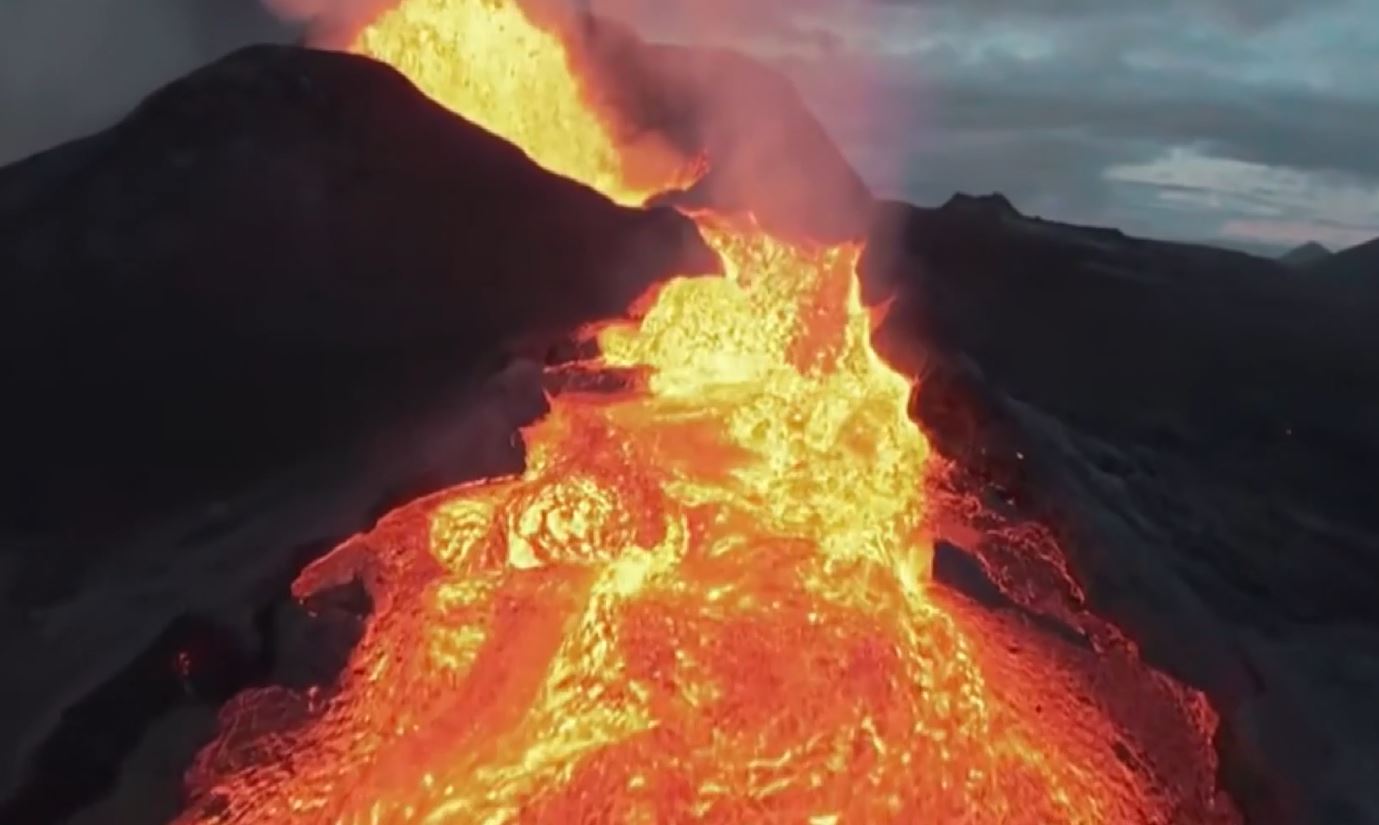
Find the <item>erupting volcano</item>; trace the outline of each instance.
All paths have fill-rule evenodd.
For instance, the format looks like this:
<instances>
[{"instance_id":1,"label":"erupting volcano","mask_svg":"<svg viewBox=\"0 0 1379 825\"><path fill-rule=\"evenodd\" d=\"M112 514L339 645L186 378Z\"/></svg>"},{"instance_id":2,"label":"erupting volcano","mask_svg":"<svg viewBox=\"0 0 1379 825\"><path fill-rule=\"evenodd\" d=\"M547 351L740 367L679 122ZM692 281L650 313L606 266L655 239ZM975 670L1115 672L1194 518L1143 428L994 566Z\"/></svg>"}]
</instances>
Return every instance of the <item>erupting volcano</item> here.
<instances>
[{"instance_id":1,"label":"erupting volcano","mask_svg":"<svg viewBox=\"0 0 1379 825\"><path fill-rule=\"evenodd\" d=\"M224 709L220 735L192 768L186 823L945 822L1112 823L1234 820L1213 790L1212 716L1201 697L1144 668L1112 633L1087 651L931 586L933 527L946 504L934 490L942 466L907 413L913 385L876 355L856 271L862 247L771 238L748 214L692 214L722 262L725 276L671 280L641 302L636 319L591 330L599 355L552 370L605 380L566 381L545 418L525 431L527 471L451 490L408 505L306 569L293 589L301 597L360 578L374 602L366 630L338 684L301 694L277 687L245 693ZM593 104L558 30L537 24L520 6L481 0L410 0L367 27L353 48L399 69L438 103L521 146L536 163L629 204L686 185L710 158L688 158L657 140L625 141L612 115Z\"/></svg>"}]
</instances>

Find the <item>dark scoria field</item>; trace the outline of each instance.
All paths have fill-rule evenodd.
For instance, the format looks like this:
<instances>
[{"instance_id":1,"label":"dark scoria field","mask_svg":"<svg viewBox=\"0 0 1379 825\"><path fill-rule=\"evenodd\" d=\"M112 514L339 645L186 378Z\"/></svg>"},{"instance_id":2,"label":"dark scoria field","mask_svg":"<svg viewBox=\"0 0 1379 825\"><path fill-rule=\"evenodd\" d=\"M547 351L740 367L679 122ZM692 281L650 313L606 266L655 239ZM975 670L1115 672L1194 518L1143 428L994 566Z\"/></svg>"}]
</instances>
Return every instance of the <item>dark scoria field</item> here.
<instances>
[{"instance_id":1,"label":"dark scoria field","mask_svg":"<svg viewBox=\"0 0 1379 825\"><path fill-rule=\"evenodd\" d=\"M648 286L680 272L713 275L719 265L687 219L671 209L627 209L536 167L521 152L433 105L396 72L362 58L285 47L245 49L155 94L118 126L0 170L0 444L0 656L0 822L158 823L180 810L182 771L214 732L216 708L248 685L326 683L341 666L370 609L368 594L346 586L299 605L286 588L302 566L396 505L464 480L520 470L524 455L515 431L545 411L540 362L566 360L577 327L621 313ZM1023 216L1001 196L956 196L938 209L869 200L852 173L812 128L799 130L817 173L847 183L848 209L813 209L807 231L844 223L865 228L864 298L891 303L875 345L900 371L920 379L911 410L938 452L962 469L949 482L997 511L1051 529L1091 610L1122 628L1151 665L1206 693L1219 716L1220 783L1251 823L1379 823L1379 505L1370 474L1379 464L1379 275L1365 247L1299 271L1241 253L1150 241ZM1004 576L1000 542L965 545L954 536L935 560L939 585L1059 634L1068 629L1022 596L1020 580ZM721 57L720 72L765 72L739 57ZM812 121L790 96L791 117Z\"/></svg>"}]
</instances>

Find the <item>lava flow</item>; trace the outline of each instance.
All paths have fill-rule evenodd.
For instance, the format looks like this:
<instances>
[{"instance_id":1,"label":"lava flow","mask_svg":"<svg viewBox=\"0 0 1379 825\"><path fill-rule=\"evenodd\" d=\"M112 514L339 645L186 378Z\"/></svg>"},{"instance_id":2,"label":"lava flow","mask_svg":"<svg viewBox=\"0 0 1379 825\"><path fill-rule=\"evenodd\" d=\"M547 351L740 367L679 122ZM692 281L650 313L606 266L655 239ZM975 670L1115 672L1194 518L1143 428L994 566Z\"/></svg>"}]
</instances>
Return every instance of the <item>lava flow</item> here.
<instances>
[{"instance_id":1,"label":"lava flow","mask_svg":"<svg viewBox=\"0 0 1379 825\"><path fill-rule=\"evenodd\" d=\"M927 441L906 415L911 385L875 355L855 271L862 247L789 245L756 230L749 216L693 215L724 263L726 277L674 280L658 288L641 318L599 330L600 357L585 367L635 376L612 392L559 394L545 418L524 432L529 463L525 473L454 489L409 505L307 569L293 587L300 597L360 576L373 596L374 614L337 685L301 694L278 688L247 693L225 708L221 735L194 765L186 822L233 823L954 822L1103 823L1201 820L1213 807L1208 790L1166 779L1105 704L1077 698L1090 689L1075 660L1019 622L985 614L931 588ZM364 31L355 49L398 67L434 99L521 146L539 163L629 203L673 184L684 168L669 153L642 145L633 159L585 99L559 37L531 23L518 6L482 0L409 0ZM1209 745L1191 724L1168 756L1210 766ZM1192 696L1153 680L1145 692L1192 716Z\"/></svg>"}]
</instances>

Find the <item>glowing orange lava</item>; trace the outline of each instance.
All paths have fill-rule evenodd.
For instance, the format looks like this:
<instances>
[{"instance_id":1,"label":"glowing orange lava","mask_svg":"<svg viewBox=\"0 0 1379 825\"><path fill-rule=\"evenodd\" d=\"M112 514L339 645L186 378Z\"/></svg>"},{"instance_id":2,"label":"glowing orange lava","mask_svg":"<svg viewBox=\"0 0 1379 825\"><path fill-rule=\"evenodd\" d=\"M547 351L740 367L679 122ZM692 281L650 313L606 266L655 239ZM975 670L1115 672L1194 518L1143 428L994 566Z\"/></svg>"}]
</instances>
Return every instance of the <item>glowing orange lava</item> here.
<instances>
[{"instance_id":1,"label":"glowing orange lava","mask_svg":"<svg viewBox=\"0 0 1379 825\"><path fill-rule=\"evenodd\" d=\"M410 505L310 567L294 586L300 596L362 575L376 603L366 631L337 687L302 695L278 688L246 694L225 709L222 735L194 767L188 822L263 823L920 823L1172 822L1212 806L1169 787L1143 762L1122 754L1124 733L1105 705L1076 698L1089 688L1074 654L1054 653L1030 630L929 588L928 443L906 414L910 385L875 356L855 272L860 246L792 247L758 232L749 218L698 215L701 231L725 262L726 278L677 280L661 286L644 318L600 330L601 367L631 369L644 379L614 393L559 395L549 415L525 432L529 466L522 475L454 489ZM629 201L650 192L599 118L586 107L558 38L532 25L517 7L483 0L411 0L364 32L357 47L400 68L435 99L521 145L537 162ZM1154 687L1171 705L1187 694Z\"/></svg>"},{"instance_id":2,"label":"glowing orange lava","mask_svg":"<svg viewBox=\"0 0 1379 825\"><path fill-rule=\"evenodd\" d=\"M648 196L690 183L699 163L686 160L653 136L643 136L636 142L615 143L608 128L588 104L568 63L568 54L557 36L532 24L514 0L408 0L382 15L358 37L355 50L398 68L434 100L490 132L509 139L547 169L591 186L619 204L640 206Z\"/></svg>"}]
</instances>

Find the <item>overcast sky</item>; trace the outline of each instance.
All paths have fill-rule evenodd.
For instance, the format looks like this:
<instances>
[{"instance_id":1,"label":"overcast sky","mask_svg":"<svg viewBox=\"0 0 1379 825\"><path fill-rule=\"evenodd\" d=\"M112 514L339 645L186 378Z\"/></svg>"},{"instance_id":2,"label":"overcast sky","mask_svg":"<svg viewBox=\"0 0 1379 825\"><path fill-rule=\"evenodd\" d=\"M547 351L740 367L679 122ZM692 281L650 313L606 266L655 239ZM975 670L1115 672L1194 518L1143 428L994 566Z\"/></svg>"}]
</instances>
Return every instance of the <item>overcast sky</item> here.
<instances>
[{"instance_id":1,"label":"overcast sky","mask_svg":"<svg viewBox=\"0 0 1379 825\"><path fill-rule=\"evenodd\" d=\"M1024 212L1061 220L1119 226L1135 234L1236 244L1288 246L1312 238L1337 248L1379 235L1379 0L662 0L588 0L593 8L628 17L661 38L711 40L748 48L786 68L853 160L879 191L932 205L956 191L1004 191ZM160 83L243 42L288 36L253 0L0 0L0 161L7 161L105 125Z\"/></svg>"}]
</instances>

